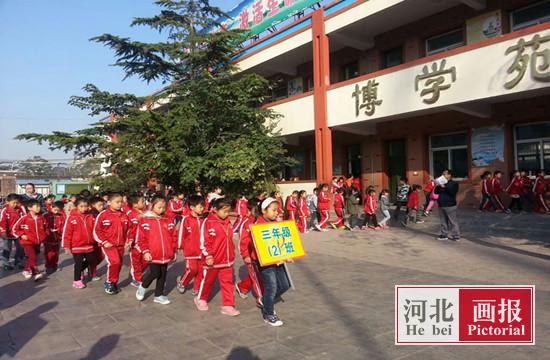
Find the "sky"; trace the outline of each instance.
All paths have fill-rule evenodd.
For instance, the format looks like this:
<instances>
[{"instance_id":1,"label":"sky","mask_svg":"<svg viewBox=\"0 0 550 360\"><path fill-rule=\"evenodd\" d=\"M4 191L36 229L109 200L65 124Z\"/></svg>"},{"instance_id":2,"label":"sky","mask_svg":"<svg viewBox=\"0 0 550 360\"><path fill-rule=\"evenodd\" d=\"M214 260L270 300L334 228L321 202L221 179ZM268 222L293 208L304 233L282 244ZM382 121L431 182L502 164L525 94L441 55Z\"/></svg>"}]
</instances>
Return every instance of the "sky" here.
<instances>
[{"instance_id":1,"label":"sky","mask_svg":"<svg viewBox=\"0 0 550 360\"><path fill-rule=\"evenodd\" d=\"M129 27L133 17L148 17L157 13L159 8L150 0L0 0L0 160L23 160L35 155L50 159L71 159L71 155L59 151L53 152L45 145L14 140L15 136L22 133L49 133L53 131L72 131L86 127L94 121L86 112L68 105L69 97L73 95L85 95L81 88L89 82L106 91L142 95L148 94L165 85L158 83L147 84L133 77L122 81L124 74L122 69L110 65L115 61L113 52L101 44L88 41L91 37L107 33L146 42L155 42L166 38L148 27ZM210 3L228 11L241 0L214 0Z\"/></svg>"}]
</instances>

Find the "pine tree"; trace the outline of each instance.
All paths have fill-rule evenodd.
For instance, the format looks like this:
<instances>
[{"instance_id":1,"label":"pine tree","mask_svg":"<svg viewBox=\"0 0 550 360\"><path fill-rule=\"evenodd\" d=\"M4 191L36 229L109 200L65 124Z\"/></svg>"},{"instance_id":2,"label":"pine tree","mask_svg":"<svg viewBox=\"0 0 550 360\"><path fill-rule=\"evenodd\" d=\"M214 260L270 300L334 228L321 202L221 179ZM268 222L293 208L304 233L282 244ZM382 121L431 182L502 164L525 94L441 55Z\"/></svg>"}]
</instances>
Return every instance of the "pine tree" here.
<instances>
[{"instance_id":1,"label":"pine tree","mask_svg":"<svg viewBox=\"0 0 550 360\"><path fill-rule=\"evenodd\" d=\"M272 85L258 74L238 74L231 60L244 38L240 31L228 31L209 33L203 30L218 26L216 20L224 13L206 0L159 0L155 3L161 7L160 13L150 18L135 18L131 26L147 26L166 35L166 42L145 43L106 34L90 39L110 47L115 52L116 60L115 65L124 69L127 77L134 76L145 82L160 81L169 84L163 92L147 98L130 94L119 94L102 91L90 83L83 88L88 96L72 96L68 103L86 111L92 116L111 114L116 121L99 122L73 133L55 132L48 134L20 134L17 139L48 143L52 150L72 151L78 157L102 156L115 167L117 179L101 180L101 184L132 190L152 174L162 183L183 190L193 190L197 181L207 186L222 186L229 194L244 193L250 195L258 191L272 188L278 172L294 162L287 156L282 139L276 131L277 114L261 107ZM113 135L117 141L110 141Z\"/></svg>"}]
</instances>

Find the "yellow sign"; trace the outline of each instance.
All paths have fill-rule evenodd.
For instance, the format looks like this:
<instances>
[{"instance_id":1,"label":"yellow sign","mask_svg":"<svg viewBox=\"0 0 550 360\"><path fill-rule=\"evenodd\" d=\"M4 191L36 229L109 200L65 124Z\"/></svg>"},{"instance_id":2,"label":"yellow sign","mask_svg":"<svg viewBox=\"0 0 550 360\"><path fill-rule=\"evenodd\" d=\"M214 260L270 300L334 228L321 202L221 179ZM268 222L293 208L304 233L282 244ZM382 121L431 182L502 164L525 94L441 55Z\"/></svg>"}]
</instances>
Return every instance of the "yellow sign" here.
<instances>
[{"instance_id":1,"label":"yellow sign","mask_svg":"<svg viewBox=\"0 0 550 360\"><path fill-rule=\"evenodd\" d=\"M251 231L254 244L258 257L261 266L266 266L275 264L286 260L304 257L306 254L302 244L295 221L284 221L282 222L273 222L261 224L255 224L251 226Z\"/></svg>"}]
</instances>

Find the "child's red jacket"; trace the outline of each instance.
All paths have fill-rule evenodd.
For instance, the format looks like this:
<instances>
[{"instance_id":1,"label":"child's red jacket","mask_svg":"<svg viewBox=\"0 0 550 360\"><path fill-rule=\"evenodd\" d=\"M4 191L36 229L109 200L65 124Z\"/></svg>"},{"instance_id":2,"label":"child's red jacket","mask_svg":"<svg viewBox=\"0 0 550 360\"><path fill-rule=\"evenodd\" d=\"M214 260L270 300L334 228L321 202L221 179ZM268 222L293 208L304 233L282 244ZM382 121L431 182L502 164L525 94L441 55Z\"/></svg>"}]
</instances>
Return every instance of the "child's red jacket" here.
<instances>
[{"instance_id":1,"label":"child's red jacket","mask_svg":"<svg viewBox=\"0 0 550 360\"><path fill-rule=\"evenodd\" d=\"M174 260L177 247L177 238L175 230L175 225L171 219L165 217L161 217L151 212L147 212L141 217L138 229L136 235L136 249L143 254L150 253L152 258L151 262L158 264L166 264Z\"/></svg>"},{"instance_id":2,"label":"child's red jacket","mask_svg":"<svg viewBox=\"0 0 550 360\"><path fill-rule=\"evenodd\" d=\"M134 208L133 208L127 212L126 215L128 219L128 223L127 240L128 243L132 243L130 244L135 247L137 230L138 229L141 213L140 211Z\"/></svg>"},{"instance_id":3,"label":"child's red jacket","mask_svg":"<svg viewBox=\"0 0 550 360\"><path fill-rule=\"evenodd\" d=\"M213 267L218 268L229 267L233 265L235 258L235 247L233 241L233 230L229 218L222 220L216 214L211 213L205 220L201 228L201 250L204 258L212 255L213 261Z\"/></svg>"},{"instance_id":4,"label":"child's red jacket","mask_svg":"<svg viewBox=\"0 0 550 360\"><path fill-rule=\"evenodd\" d=\"M168 201L168 203L166 213L166 217L173 220L174 219L179 215L183 214L184 207L183 200L177 199L172 199Z\"/></svg>"},{"instance_id":5,"label":"child's red jacket","mask_svg":"<svg viewBox=\"0 0 550 360\"><path fill-rule=\"evenodd\" d=\"M39 245L45 240L49 233L47 225L42 215L36 215L36 217L29 213L28 214L20 218L19 219L14 226L13 234L16 238L20 238L24 235L28 236L26 240L21 239L20 241L21 245Z\"/></svg>"},{"instance_id":6,"label":"child's red jacket","mask_svg":"<svg viewBox=\"0 0 550 360\"><path fill-rule=\"evenodd\" d=\"M431 193L434 189L436 185L434 180L430 180L427 185L424 187L423 191L427 193Z\"/></svg>"},{"instance_id":7,"label":"child's red jacket","mask_svg":"<svg viewBox=\"0 0 550 360\"><path fill-rule=\"evenodd\" d=\"M255 248L252 237L250 226L254 224L263 223L267 223L263 217L259 217L254 223L254 218L255 217L251 216L244 220L242 225L239 231L239 247L240 253L242 258L250 257L252 261L257 261L258 257Z\"/></svg>"},{"instance_id":8,"label":"child's red jacket","mask_svg":"<svg viewBox=\"0 0 550 360\"><path fill-rule=\"evenodd\" d=\"M7 238L11 239L17 237L13 234L13 230L16 223L22 216L20 211L16 208L12 209L12 208L6 205L0 212L0 235L6 232Z\"/></svg>"},{"instance_id":9,"label":"child's red jacket","mask_svg":"<svg viewBox=\"0 0 550 360\"><path fill-rule=\"evenodd\" d=\"M43 215L46 222L49 233L44 243L48 245L52 245L54 246L59 245L62 240L62 236L63 228L65 224L66 216L64 212L55 215L50 212Z\"/></svg>"},{"instance_id":10,"label":"child's red jacket","mask_svg":"<svg viewBox=\"0 0 550 360\"><path fill-rule=\"evenodd\" d=\"M524 192L524 186L523 179L520 177L514 177L506 189L506 192L515 197L522 195Z\"/></svg>"},{"instance_id":11,"label":"child's red jacket","mask_svg":"<svg viewBox=\"0 0 550 360\"><path fill-rule=\"evenodd\" d=\"M248 201L245 199L238 199L236 202L236 207L237 215L241 217L245 217L247 215L248 209Z\"/></svg>"},{"instance_id":12,"label":"child's red jacket","mask_svg":"<svg viewBox=\"0 0 550 360\"><path fill-rule=\"evenodd\" d=\"M93 232L95 240L102 245L106 242L108 242L115 246L121 247L125 245L127 239L129 223L128 217L121 211L115 211L108 208L98 215L95 221Z\"/></svg>"},{"instance_id":13,"label":"child's red jacket","mask_svg":"<svg viewBox=\"0 0 550 360\"><path fill-rule=\"evenodd\" d=\"M304 217L309 216L309 210L306 198L302 197L301 196L298 202L298 215Z\"/></svg>"},{"instance_id":14,"label":"child's red jacket","mask_svg":"<svg viewBox=\"0 0 550 360\"><path fill-rule=\"evenodd\" d=\"M547 184L545 178L542 176L538 176L535 181L533 185L533 192L537 195L543 195L546 193L547 189Z\"/></svg>"},{"instance_id":15,"label":"child's red jacket","mask_svg":"<svg viewBox=\"0 0 550 360\"><path fill-rule=\"evenodd\" d=\"M491 180L491 184L490 188L491 194L496 195L502 193L503 189L501 184L501 180L499 178L493 177Z\"/></svg>"},{"instance_id":16,"label":"child's red jacket","mask_svg":"<svg viewBox=\"0 0 550 360\"><path fill-rule=\"evenodd\" d=\"M296 200L294 197L290 196L288 196L286 200L286 211L296 211L297 209L297 205Z\"/></svg>"},{"instance_id":17,"label":"child's red jacket","mask_svg":"<svg viewBox=\"0 0 550 360\"><path fill-rule=\"evenodd\" d=\"M378 202L375 196L373 195L368 195L365 197L364 204L364 209L365 213L370 215L375 214L378 207Z\"/></svg>"},{"instance_id":18,"label":"child's red jacket","mask_svg":"<svg viewBox=\"0 0 550 360\"><path fill-rule=\"evenodd\" d=\"M183 250L186 259L200 259L201 257L200 241L201 235L201 227L204 219L190 215L183 218L179 228L178 237L178 248Z\"/></svg>"},{"instance_id":19,"label":"child's red jacket","mask_svg":"<svg viewBox=\"0 0 550 360\"><path fill-rule=\"evenodd\" d=\"M69 250L73 253L88 253L94 251L94 240L93 233L94 219L93 215L89 213L85 214L81 214L77 209L73 209L70 214L65 223L62 234L62 247Z\"/></svg>"},{"instance_id":20,"label":"child's red jacket","mask_svg":"<svg viewBox=\"0 0 550 360\"><path fill-rule=\"evenodd\" d=\"M325 191L320 191L318 195L318 209L321 210L329 210L330 208L330 195Z\"/></svg>"},{"instance_id":21,"label":"child's red jacket","mask_svg":"<svg viewBox=\"0 0 550 360\"><path fill-rule=\"evenodd\" d=\"M420 206L420 204L419 195L417 191L412 191L409 195L408 201L407 204L407 208L411 209L415 209L418 210Z\"/></svg>"},{"instance_id":22,"label":"child's red jacket","mask_svg":"<svg viewBox=\"0 0 550 360\"><path fill-rule=\"evenodd\" d=\"M482 189L482 194L490 195L491 193L490 185L489 180L490 179L483 179L481 183Z\"/></svg>"}]
</instances>

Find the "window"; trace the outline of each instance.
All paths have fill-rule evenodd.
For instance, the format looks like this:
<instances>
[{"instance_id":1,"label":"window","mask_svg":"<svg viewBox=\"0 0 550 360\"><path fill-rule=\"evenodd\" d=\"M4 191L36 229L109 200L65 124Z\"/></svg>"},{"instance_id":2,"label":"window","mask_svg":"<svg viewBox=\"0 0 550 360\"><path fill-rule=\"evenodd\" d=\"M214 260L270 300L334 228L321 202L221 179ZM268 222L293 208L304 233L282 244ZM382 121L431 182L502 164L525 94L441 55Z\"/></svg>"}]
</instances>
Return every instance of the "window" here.
<instances>
[{"instance_id":1,"label":"window","mask_svg":"<svg viewBox=\"0 0 550 360\"><path fill-rule=\"evenodd\" d=\"M516 161L516 165L518 169L524 169L534 175L537 170L541 169L550 170L550 122L543 123L517 126L515 131Z\"/></svg>"},{"instance_id":2,"label":"window","mask_svg":"<svg viewBox=\"0 0 550 360\"><path fill-rule=\"evenodd\" d=\"M446 169L451 169L453 172L453 177L460 179L468 178L468 158L467 133L456 133L454 134L438 135L430 137L430 169L432 176L437 177Z\"/></svg>"},{"instance_id":3,"label":"window","mask_svg":"<svg viewBox=\"0 0 550 360\"><path fill-rule=\"evenodd\" d=\"M459 47L464 45L464 35L462 29L458 29L449 32L432 37L426 40L426 52L427 56L442 52Z\"/></svg>"},{"instance_id":4,"label":"window","mask_svg":"<svg viewBox=\"0 0 550 360\"><path fill-rule=\"evenodd\" d=\"M359 62L354 62L343 66L342 69L342 81L348 80L356 77L359 76L358 63Z\"/></svg>"},{"instance_id":5,"label":"window","mask_svg":"<svg viewBox=\"0 0 550 360\"><path fill-rule=\"evenodd\" d=\"M510 15L510 19L512 31L514 31L530 26L542 23L550 20L550 0L546 0L512 11Z\"/></svg>"},{"instance_id":6,"label":"window","mask_svg":"<svg viewBox=\"0 0 550 360\"><path fill-rule=\"evenodd\" d=\"M403 63L403 51L402 47L398 47L384 52L383 57L383 64L382 64L384 69L399 65Z\"/></svg>"}]
</instances>

